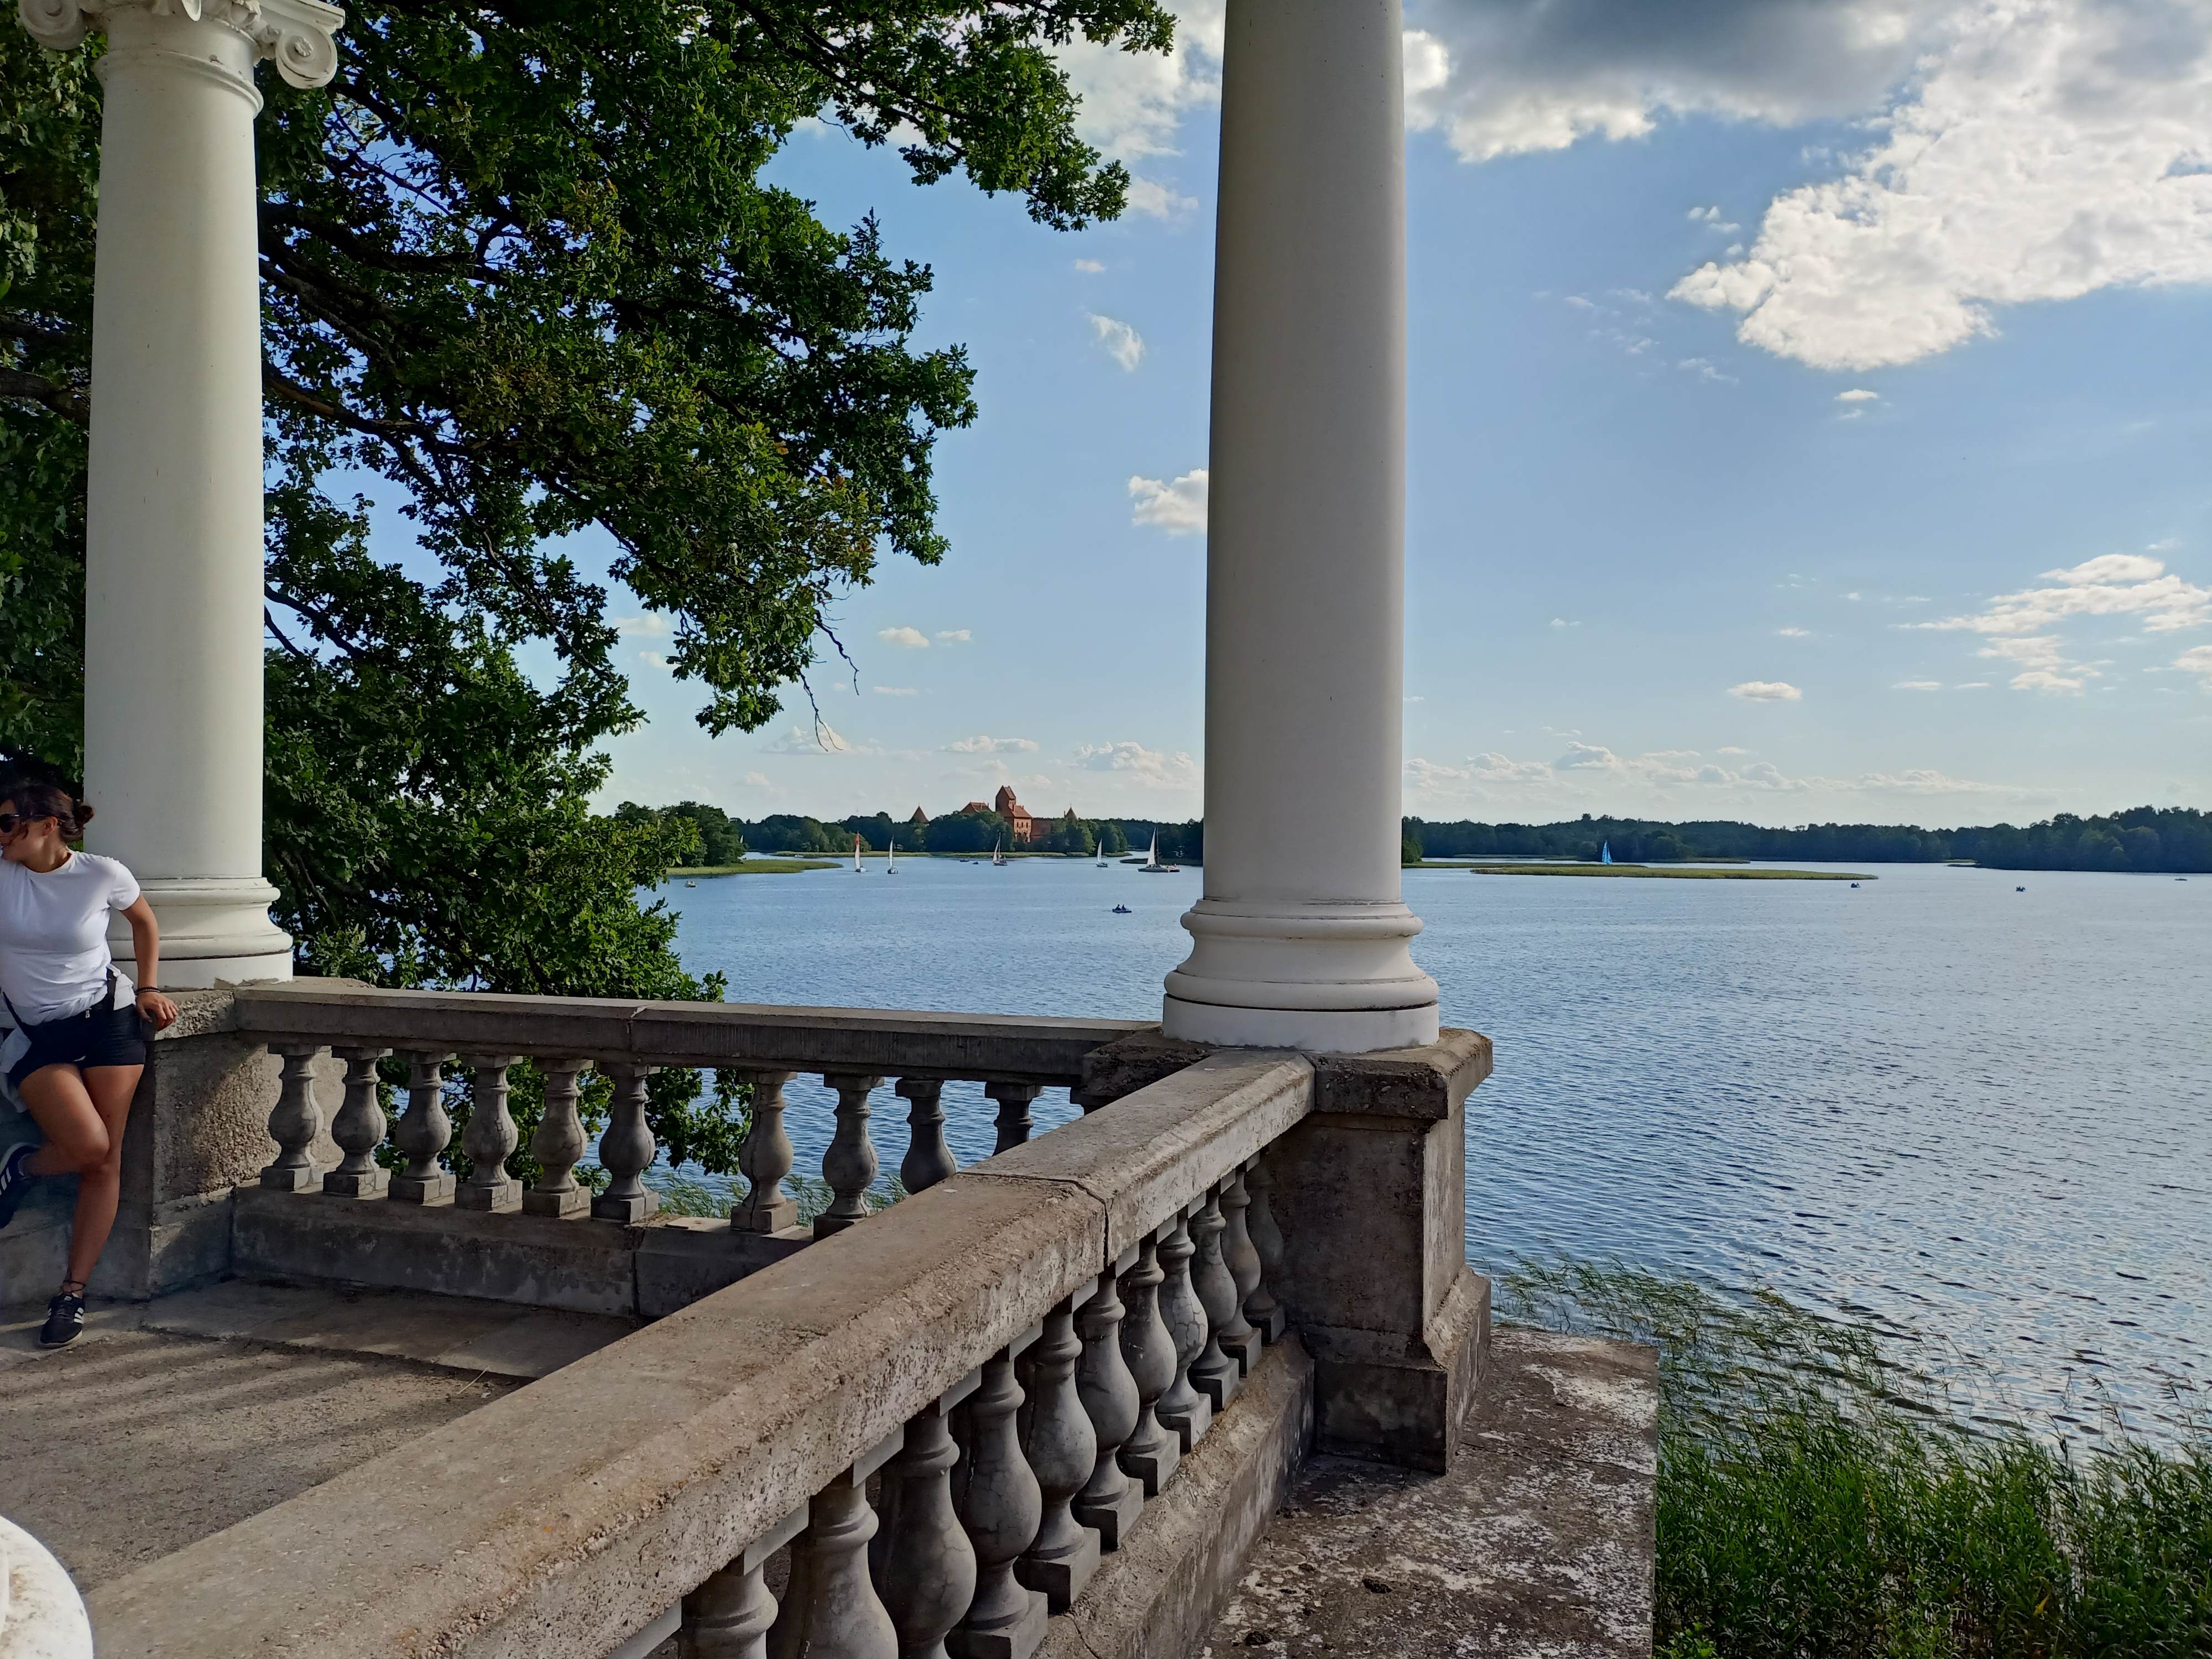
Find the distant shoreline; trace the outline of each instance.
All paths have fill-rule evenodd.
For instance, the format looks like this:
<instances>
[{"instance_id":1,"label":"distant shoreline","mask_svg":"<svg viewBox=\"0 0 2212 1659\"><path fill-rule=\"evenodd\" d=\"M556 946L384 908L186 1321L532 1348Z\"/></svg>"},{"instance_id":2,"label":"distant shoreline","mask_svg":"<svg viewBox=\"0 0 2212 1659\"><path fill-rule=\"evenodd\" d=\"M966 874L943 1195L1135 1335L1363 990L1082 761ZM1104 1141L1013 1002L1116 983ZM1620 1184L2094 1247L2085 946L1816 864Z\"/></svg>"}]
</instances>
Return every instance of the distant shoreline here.
<instances>
[{"instance_id":1,"label":"distant shoreline","mask_svg":"<svg viewBox=\"0 0 2212 1659\"><path fill-rule=\"evenodd\" d=\"M1792 869L1735 867L1687 867L1677 866L1557 862L1524 863L1425 860L1405 868L1468 870L1479 874L1692 879L1773 879L1822 881L1871 881L1880 878L1870 874L1851 872L1821 872Z\"/></svg>"}]
</instances>

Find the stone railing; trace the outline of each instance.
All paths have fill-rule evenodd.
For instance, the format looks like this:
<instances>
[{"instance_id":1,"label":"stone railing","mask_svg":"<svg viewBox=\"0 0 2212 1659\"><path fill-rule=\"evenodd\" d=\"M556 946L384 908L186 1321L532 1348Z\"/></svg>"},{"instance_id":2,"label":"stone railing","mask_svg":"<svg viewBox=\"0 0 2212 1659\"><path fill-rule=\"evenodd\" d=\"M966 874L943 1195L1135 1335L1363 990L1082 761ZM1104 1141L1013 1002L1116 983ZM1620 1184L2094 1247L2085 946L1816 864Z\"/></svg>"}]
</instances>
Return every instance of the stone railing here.
<instances>
[{"instance_id":1,"label":"stone railing","mask_svg":"<svg viewBox=\"0 0 2212 1659\"><path fill-rule=\"evenodd\" d=\"M692 1659L786 1655L860 1659L945 1652L975 1659L1188 1650L1314 1435L1314 1372L1274 1291L1285 1252L1277 1218L1279 1145L1316 1109L1316 1064L1304 1056L1229 1052L1183 1067L1079 1120L954 1175L498 1401L94 1592L92 1620L103 1656L532 1656L641 1655L676 1630ZM741 1010L715 1044L662 1027L639 1046L577 1043L571 1014L532 1042L510 1024L492 1042L447 1025L413 1038L418 1050L592 1054L613 1063L788 1064L807 1057L758 1036ZM398 1036L366 1017L324 1040L371 1049ZM904 1062L933 1073L994 1066L949 1054ZM251 1010L248 1029L266 1031L286 998Z\"/></svg>"},{"instance_id":2,"label":"stone railing","mask_svg":"<svg viewBox=\"0 0 2212 1659\"><path fill-rule=\"evenodd\" d=\"M588 1310L658 1316L865 1218L882 1164L871 1133L875 1100L888 1080L906 1105L907 1144L897 1172L908 1194L927 1190L957 1169L945 1134L946 1082L976 1081L995 1107L997 1152L1029 1140L1032 1103L1048 1088L1079 1088L1086 1055L1143 1028L1124 1022L405 992L307 982L237 992L237 1030L278 1056L282 1083L267 1124L278 1152L238 1206L237 1270L466 1294ZM649 1079L663 1067L709 1068L750 1085L753 1118L740 1163L749 1185L726 1224L636 1229L654 1218L659 1197L645 1180L657 1152L647 1113ZM799 1073L816 1074L836 1097L836 1130L820 1160L829 1200L806 1227L783 1181L793 1172L794 1150L784 1127L785 1085ZM510 1068L527 1060L543 1078L544 1110L527 1151L542 1172L526 1190L507 1170L519 1141L508 1104ZM607 1183L594 1194L574 1173L590 1149L579 1106L587 1073L597 1070L611 1084L610 1115L595 1152ZM459 1179L447 1166L453 1130L444 1101L455 1061L468 1070L471 1108L461 1143L471 1172ZM396 1054L408 1067L404 1110L386 1115L379 1063ZM623 1231L562 1226L592 1220L623 1224ZM396 1171L379 1158L386 1144L398 1153Z\"/></svg>"}]
</instances>

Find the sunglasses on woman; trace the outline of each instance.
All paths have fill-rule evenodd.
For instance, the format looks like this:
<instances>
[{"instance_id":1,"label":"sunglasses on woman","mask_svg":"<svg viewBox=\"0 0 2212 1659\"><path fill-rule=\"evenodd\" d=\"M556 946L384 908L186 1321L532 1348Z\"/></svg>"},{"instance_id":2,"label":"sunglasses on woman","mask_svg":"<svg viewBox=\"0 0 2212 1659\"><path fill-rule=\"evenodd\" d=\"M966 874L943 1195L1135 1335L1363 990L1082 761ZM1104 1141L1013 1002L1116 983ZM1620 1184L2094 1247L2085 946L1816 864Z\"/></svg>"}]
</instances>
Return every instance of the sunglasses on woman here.
<instances>
[{"instance_id":1,"label":"sunglasses on woman","mask_svg":"<svg viewBox=\"0 0 2212 1659\"><path fill-rule=\"evenodd\" d=\"M48 815L31 816L9 811L0 813L0 836L12 836L20 830L40 821L41 817Z\"/></svg>"}]
</instances>

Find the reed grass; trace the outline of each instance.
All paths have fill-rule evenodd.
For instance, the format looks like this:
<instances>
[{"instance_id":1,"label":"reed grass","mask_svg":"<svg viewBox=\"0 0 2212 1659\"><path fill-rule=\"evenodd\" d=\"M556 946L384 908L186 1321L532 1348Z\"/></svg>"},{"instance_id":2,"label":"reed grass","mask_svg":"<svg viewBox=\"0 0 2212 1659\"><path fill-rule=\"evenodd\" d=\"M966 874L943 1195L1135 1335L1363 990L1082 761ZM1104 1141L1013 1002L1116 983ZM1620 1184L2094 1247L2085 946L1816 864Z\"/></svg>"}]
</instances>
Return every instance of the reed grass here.
<instances>
[{"instance_id":1,"label":"reed grass","mask_svg":"<svg viewBox=\"0 0 2212 1659\"><path fill-rule=\"evenodd\" d=\"M1826 1320L1766 1291L1732 1297L1616 1264L1558 1261L1528 1265L1499 1279L1501 1310L1533 1322L1657 1343L1662 1354L1655 1644L1660 1659L2174 1659L2212 1655L2212 1425L2179 1401L2175 1431L2156 1441L2135 1435L2114 1415L2094 1447L2023 1419L1994 1422L1969 1412L1946 1368L1927 1364L1911 1332Z\"/></svg>"}]
</instances>

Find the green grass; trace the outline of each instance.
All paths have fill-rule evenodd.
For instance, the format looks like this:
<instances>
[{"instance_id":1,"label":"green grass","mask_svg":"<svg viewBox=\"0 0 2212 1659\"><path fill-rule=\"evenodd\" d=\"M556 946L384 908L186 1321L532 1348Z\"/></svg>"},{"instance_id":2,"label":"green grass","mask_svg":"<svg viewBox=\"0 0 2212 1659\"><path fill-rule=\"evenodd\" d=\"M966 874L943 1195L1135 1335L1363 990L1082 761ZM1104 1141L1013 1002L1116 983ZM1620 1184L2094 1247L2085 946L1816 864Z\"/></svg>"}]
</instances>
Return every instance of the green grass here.
<instances>
[{"instance_id":1,"label":"green grass","mask_svg":"<svg viewBox=\"0 0 2212 1659\"><path fill-rule=\"evenodd\" d=\"M1820 872L1773 868L1681 866L1683 866L1552 862L1509 863L1446 861L1427 861L1408 868L1467 869L1480 874L1694 879L1777 879L1826 881L1871 881L1879 878L1857 872Z\"/></svg>"},{"instance_id":2,"label":"green grass","mask_svg":"<svg viewBox=\"0 0 2212 1659\"><path fill-rule=\"evenodd\" d=\"M765 873L787 873L836 868L839 864L834 860L794 857L768 857L750 859L737 864L708 866L674 867L668 872L669 880Z\"/></svg>"},{"instance_id":3,"label":"green grass","mask_svg":"<svg viewBox=\"0 0 2212 1659\"><path fill-rule=\"evenodd\" d=\"M2212 1427L2179 1401L2174 1437L2156 1445L2112 1428L2097 1448L1966 1414L1942 1364L1913 1364L1913 1334L1836 1324L1763 1292L1736 1299L1619 1266L1567 1262L1525 1267L1500 1279L1501 1310L1543 1324L1657 1342L1662 1352L1656 1631L1657 1659L2162 1659L2212 1654Z\"/></svg>"}]
</instances>

